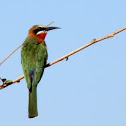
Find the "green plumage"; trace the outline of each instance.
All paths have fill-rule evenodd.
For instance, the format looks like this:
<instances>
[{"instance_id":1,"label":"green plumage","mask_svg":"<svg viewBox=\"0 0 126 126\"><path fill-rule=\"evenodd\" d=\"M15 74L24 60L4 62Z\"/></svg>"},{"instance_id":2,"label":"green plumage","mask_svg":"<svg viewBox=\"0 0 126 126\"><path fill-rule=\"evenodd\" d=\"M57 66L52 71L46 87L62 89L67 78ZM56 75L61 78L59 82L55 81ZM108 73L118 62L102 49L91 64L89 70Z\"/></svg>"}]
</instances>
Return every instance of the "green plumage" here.
<instances>
[{"instance_id":1,"label":"green plumage","mask_svg":"<svg viewBox=\"0 0 126 126\"><path fill-rule=\"evenodd\" d=\"M47 56L47 52L46 45L38 42L38 39L34 37L30 36L28 36L24 42L23 45L21 53L21 61L25 78L27 83L27 85L29 92L29 118L32 118L38 115L37 106L37 86L43 74L45 65L46 64Z\"/></svg>"}]
</instances>

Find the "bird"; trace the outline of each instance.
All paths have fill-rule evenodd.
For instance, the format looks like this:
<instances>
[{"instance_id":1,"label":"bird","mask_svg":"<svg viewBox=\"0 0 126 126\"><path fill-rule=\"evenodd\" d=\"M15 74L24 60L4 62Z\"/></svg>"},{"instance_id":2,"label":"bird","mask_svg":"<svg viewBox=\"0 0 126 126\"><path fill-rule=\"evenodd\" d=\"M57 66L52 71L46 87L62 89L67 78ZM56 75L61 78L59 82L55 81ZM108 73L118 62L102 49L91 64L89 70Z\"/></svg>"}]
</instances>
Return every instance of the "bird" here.
<instances>
[{"instance_id":1,"label":"bird","mask_svg":"<svg viewBox=\"0 0 126 126\"><path fill-rule=\"evenodd\" d=\"M21 62L24 75L26 81L29 94L28 112L28 116L29 118L33 118L37 116L38 116L37 101L37 86L41 79L44 71L45 65L46 65L48 56L47 49L45 41L45 37L46 37L48 31L56 29L59 29L59 27L50 27L42 25L33 25L29 30L28 34L25 40L22 45L21 56Z\"/></svg>"}]
</instances>

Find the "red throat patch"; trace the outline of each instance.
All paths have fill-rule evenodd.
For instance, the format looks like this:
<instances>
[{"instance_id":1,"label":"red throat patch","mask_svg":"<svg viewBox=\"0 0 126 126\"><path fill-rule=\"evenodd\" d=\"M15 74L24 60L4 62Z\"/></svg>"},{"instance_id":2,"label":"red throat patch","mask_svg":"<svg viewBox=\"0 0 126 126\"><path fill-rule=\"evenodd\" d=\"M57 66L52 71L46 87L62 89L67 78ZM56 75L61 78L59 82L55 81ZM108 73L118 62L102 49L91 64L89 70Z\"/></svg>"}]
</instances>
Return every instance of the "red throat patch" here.
<instances>
[{"instance_id":1,"label":"red throat patch","mask_svg":"<svg viewBox=\"0 0 126 126\"><path fill-rule=\"evenodd\" d=\"M44 40L46 36L47 33L41 33L37 35L38 37Z\"/></svg>"}]
</instances>

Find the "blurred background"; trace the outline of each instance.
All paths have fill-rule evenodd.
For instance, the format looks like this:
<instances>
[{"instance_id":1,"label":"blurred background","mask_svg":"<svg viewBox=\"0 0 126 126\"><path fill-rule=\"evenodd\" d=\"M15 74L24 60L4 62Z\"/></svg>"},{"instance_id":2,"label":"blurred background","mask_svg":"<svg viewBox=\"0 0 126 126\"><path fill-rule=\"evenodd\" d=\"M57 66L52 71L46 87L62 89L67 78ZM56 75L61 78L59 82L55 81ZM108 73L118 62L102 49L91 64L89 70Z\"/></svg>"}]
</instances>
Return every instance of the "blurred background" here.
<instances>
[{"instance_id":1,"label":"blurred background","mask_svg":"<svg viewBox=\"0 0 126 126\"><path fill-rule=\"evenodd\" d=\"M123 31L112 38L104 40L85 49L70 57L68 61L64 60L46 69L45 70L43 77L38 86L38 106L39 116L33 119L29 119L27 110L28 108L28 92L24 78L20 83L14 84L0 91L0 124L6 126L10 125L17 126L33 126L37 125L46 126L108 126L126 126L126 31ZM44 1L40 0L32 1L34 0L20 1L13 0L9 1L5 0L0 2L0 62L12 51L24 41L31 26L35 24L41 24L45 25L54 20L53 26L61 27L62 29L49 32L45 40L47 44L48 52L48 63L74 50L79 47L84 45L91 41L92 39L101 37L116 30L126 26L126 18L125 14L126 10L126 0L102 0L90 0L86 1L82 0L64 0L60 1L54 0L48 0ZM21 49L20 49L0 67L0 77L10 79L14 79L23 74L22 70L20 53Z\"/></svg>"}]
</instances>

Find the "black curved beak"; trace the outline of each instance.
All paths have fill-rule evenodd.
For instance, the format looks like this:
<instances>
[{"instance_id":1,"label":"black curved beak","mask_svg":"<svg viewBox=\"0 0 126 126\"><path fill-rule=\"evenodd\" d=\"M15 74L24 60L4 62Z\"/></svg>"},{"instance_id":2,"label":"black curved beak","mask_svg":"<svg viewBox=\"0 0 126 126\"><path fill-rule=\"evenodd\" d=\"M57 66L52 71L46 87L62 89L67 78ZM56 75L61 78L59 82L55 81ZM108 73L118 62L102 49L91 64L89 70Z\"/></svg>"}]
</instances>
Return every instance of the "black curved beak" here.
<instances>
[{"instance_id":1,"label":"black curved beak","mask_svg":"<svg viewBox=\"0 0 126 126\"><path fill-rule=\"evenodd\" d=\"M46 27L46 31L57 29L62 29L59 27Z\"/></svg>"}]
</instances>

